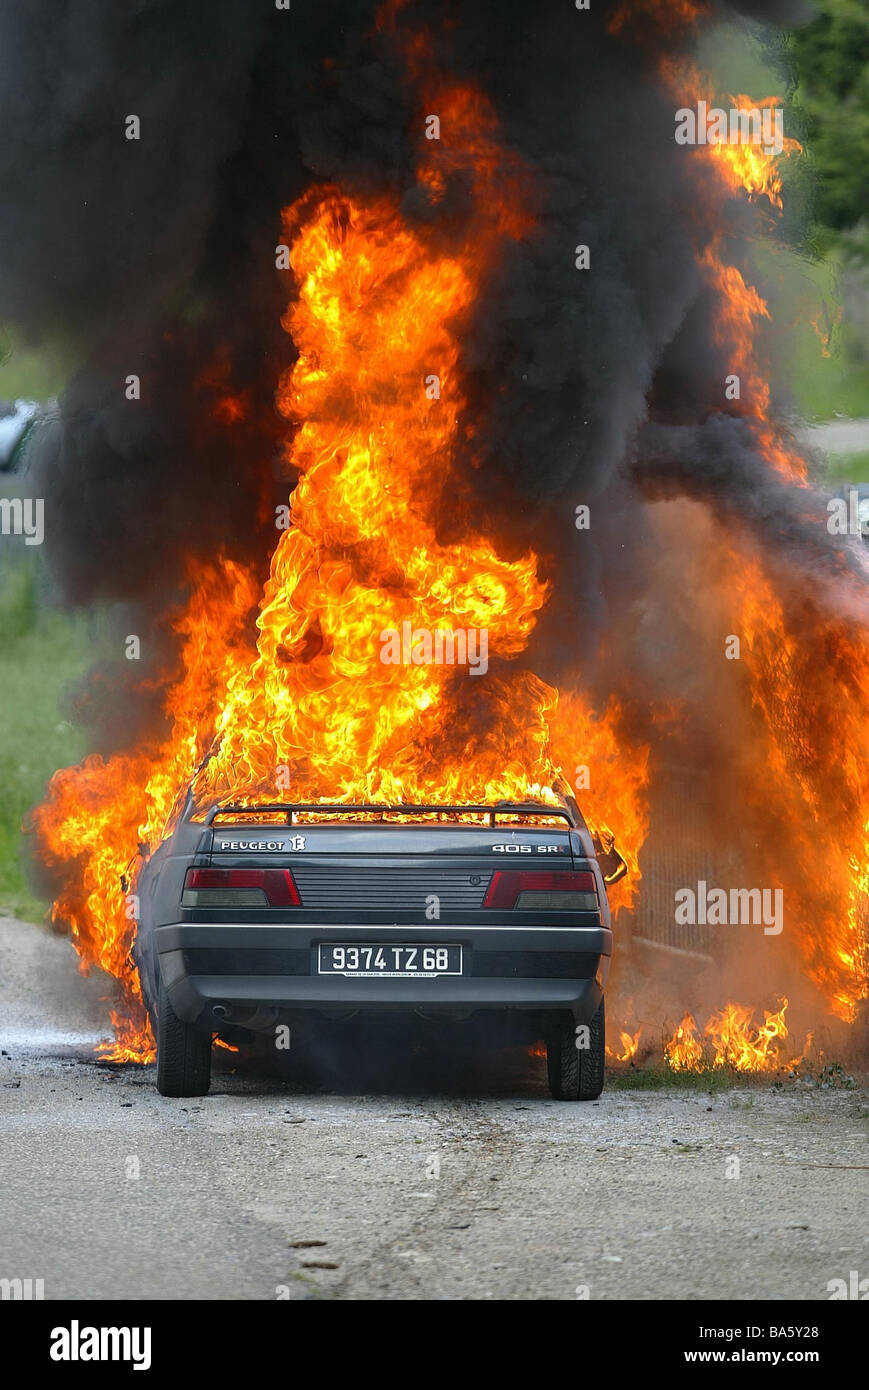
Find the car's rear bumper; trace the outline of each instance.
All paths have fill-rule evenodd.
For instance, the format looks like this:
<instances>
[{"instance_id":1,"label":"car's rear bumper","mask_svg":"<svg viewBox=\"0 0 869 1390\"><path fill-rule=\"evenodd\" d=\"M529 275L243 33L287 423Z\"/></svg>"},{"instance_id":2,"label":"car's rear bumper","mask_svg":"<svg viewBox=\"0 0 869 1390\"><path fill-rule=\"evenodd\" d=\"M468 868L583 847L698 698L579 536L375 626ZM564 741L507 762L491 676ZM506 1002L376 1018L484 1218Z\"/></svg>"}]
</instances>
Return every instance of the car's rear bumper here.
<instances>
[{"instance_id":1,"label":"car's rear bumper","mask_svg":"<svg viewBox=\"0 0 869 1390\"><path fill-rule=\"evenodd\" d=\"M274 1017L297 1009L423 1010L448 1014L503 1009L571 1011L578 1022L590 1022L600 1001L610 962L613 934L606 927L425 927L317 924L272 926L180 923L156 928L153 938L173 1008L184 1021L216 1024L218 1016L240 1025L267 1027L270 1010ZM431 978L380 978L317 974L318 945L324 942L401 943L418 941L428 944L462 943L464 974Z\"/></svg>"}]
</instances>

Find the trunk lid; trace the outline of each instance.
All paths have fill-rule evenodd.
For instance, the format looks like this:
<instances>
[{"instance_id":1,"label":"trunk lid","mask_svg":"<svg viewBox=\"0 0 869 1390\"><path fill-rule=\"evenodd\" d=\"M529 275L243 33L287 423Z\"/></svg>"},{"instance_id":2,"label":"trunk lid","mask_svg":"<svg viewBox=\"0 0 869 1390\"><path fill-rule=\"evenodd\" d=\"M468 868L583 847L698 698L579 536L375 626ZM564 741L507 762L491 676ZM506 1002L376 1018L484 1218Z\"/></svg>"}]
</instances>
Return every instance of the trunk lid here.
<instances>
[{"instance_id":1,"label":"trunk lid","mask_svg":"<svg viewBox=\"0 0 869 1390\"><path fill-rule=\"evenodd\" d=\"M431 820L416 823L377 821L348 821L269 825L239 820L232 825L213 825L209 861L214 866L290 868L304 908L316 911L372 912L384 908L397 913L418 911L432 894L437 895L442 911L450 914L481 910L495 870L507 867L550 869L573 866L570 825L498 824L488 826Z\"/></svg>"}]
</instances>

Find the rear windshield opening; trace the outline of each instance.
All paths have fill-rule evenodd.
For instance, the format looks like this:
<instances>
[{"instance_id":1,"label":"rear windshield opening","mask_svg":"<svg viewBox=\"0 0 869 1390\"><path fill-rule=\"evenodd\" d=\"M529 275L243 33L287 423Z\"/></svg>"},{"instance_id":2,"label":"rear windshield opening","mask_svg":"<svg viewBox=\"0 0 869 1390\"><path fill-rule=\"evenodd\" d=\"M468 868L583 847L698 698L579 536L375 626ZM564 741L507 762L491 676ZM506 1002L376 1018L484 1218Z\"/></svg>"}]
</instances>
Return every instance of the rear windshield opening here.
<instances>
[{"instance_id":1,"label":"rear windshield opening","mask_svg":"<svg viewBox=\"0 0 869 1390\"><path fill-rule=\"evenodd\" d=\"M373 808L364 809L334 806L322 809L306 807L298 809L260 810L243 808L216 812L211 822L225 826L234 824L257 825L294 825L326 823L415 824L437 823L491 828L494 822L501 829L529 827L534 825L566 830L570 824L563 814L551 814L542 806L539 812L523 810L521 816L493 808L467 810L462 808L430 809ZM205 819L207 811L195 812L193 819ZM497 813L493 822L493 810Z\"/></svg>"}]
</instances>

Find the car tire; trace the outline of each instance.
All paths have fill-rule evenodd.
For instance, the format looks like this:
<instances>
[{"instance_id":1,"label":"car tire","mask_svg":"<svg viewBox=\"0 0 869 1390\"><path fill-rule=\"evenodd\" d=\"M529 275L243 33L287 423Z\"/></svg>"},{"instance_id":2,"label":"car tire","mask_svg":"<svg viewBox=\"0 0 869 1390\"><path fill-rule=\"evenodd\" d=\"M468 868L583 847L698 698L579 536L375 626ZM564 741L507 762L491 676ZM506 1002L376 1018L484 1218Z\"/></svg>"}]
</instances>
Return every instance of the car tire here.
<instances>
[{"instance_id":1,"label":"car tire","mask_svg":"<svg viewBox=\"0 0 869 1390\"><path fill-rule=\"evenodd\" d=\"M165 984L161 978L159 988L156 1031L157 1057L157 1088L160 1094L171 1097L189 1097L206 1095L209 1091L211 1071L211 1035L178 1018L172 1006Z\"/></svg>"},{"instance_id":2,"label":"car tire","mask_svg":"<svg viewBox=\"0 0 869 1390\"><path fill-rule=\"evenodd\" d=\"M605 1076L605 1003L602 999L591 1023L588 1048L577 1048L576 1023L571 1016L556 1025L547 1038L547 1066L550 1092L555 1099L563 1101L586 1101L598 1099L603 1089Z\"/></svg>"}]
</instances>

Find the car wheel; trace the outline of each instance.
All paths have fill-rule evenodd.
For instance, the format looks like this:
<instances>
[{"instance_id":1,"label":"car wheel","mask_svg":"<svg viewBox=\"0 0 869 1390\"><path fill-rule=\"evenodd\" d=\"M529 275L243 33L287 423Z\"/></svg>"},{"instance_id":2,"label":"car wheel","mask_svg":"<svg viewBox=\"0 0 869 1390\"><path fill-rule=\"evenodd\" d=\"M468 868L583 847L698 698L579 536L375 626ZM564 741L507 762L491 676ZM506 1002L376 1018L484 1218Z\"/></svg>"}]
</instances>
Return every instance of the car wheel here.
<instances>
[{"instance_id":1,"label":"car wheel","mask_svg":"<svg viewBox=\"0 0 869 1390\"><path fill-rule=\"evenodd\" d=\"M156 1034L157 1052L157 1088L161 1095L176 1097L198 1096L207 1094L210 1086L211 1060L211 1035L178 1018L172 1006L165 984L161 978L159 987Z\"/></svg>"},{"instance_id":2,"label":"car wheel","mask_svg":"<svg viewBox=\"0 0 869 1390\"><path fill-rule=\"evenodd\" d=\"M572 1016L568 1016L551 1031L547 1040L547 1063L550 1092L555 1099L565 1101L585 1101L597 1099L602 1092L605 1074L605 1004L603 998L589 1027L588 1048L577 1047L578 1036Z\"/></svg>"}]
</instances>

